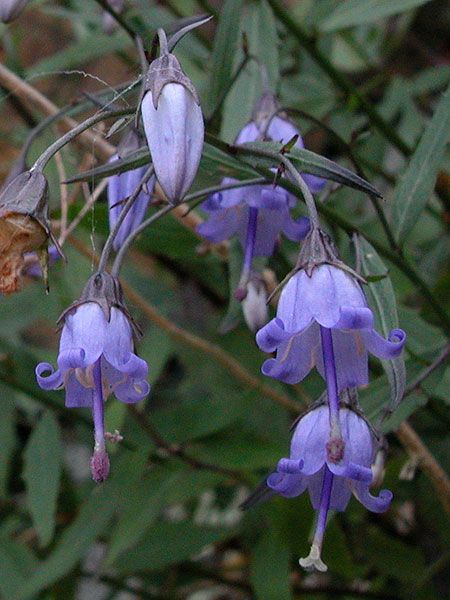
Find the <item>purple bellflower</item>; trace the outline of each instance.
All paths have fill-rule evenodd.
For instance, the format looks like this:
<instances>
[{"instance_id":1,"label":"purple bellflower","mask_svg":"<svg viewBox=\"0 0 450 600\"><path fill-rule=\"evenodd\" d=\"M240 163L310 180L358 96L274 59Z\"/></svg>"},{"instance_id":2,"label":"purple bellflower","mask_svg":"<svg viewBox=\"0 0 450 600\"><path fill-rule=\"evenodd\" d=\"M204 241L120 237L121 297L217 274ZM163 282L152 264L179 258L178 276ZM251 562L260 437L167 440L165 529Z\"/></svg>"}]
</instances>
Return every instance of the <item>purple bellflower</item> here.
<instances>
[{"instance_id":1,"label":"purple bellflower","mask_svg":"<svg viewBox=\"0 0 450 600\"><path fill-rule=\"evenodd\" d=\"M133 332L134 325L123 303L119 282L107 273L97 273L90 278L80 299L61 316L63 325L57 362L58 367L55 371L51 364L44 362L37 365L36 374L39 386L45 390L66 389L65 403L67 407L88 407L92 410L94 425L94 451L91 461L92 478L98 483L106 479L109 472L109 460L105 445L104 416L104 402L112 392L121 402L134 403L142 399L149 393L150 387L146 380L148 369L147 363L134 353Z\"/></svg>"},{"instance_id":2,"label":"purple bellflower","mask_svg":"<svg viewBox=\"0 0 450 600\"><path fill-rule=\"evenodd\" d=\"M345 388L357 387L368 384L368 352L384 359L393 359L401 353L406 340L405 332L400 329L392 330L387 341L374 330L374 318L356 275L338 259L328 236L320 230L315 229L310 232L303 245L296 270L282 290L277 310L277 316L257 333L256 340L259 347L266 352L276 352L276 357L266 361L261 368L264 374L288 383L297 383L304 379L314 365L326 380L329 397L334 397Z\"/></svg>"},{"instance_id":3,"label":"purple bellflower","mask_svg":"<svg viewBox=\"0 0 450 600\"><path fill-rule=\"evenodd\" d=\"M289 211L296 203L298 199L283 188L269 184L260 184L216 192L201 205L210 217L196 228L198 233L213 243L218 243L237 234L245 253L241 279L236 295L241 300L245 297L247 285L250 278L253 256L272 256L280 233L294 241L302 241L309 229L309 222L308 218L292 219ZM255 106L253 118L241 131L235 141L236 145L259 140L272 140L287 143L295 136L299 136L294 146L303 148L304 144L297 128L285 118L277 115L278 103L272 94L266 93ZM320 191L325 183L323 179L306 173L303 177L312 193ZM235 179L225 178L223 184L237 183Z\"/></svg>"},{"instance_id":4,"label":"purple bellflower","mask_svg":"<svg viewBox=\"0 0 450 600\"><path fill-rule=\"evenodd\" d=\"M144 128L157 179L169 202L176 204L180 203L192 184L198 169L202 152L204 139L204 123L201 109L196 91L190 79L184 74L178 61L174 55L168 52L164 30L158 30L162 55L151 63L146 79L141 109Z\"/></svg>"},{"instance_id":5,"label":"purple bellflower","mask_svg":"<svg viewBox=\"0 0 450 600\"><path fill-rule=\"evenodd\" d=\"M364 418L348 407L340 407L338 414L339 425L342 435L340 447L336 447L335 439L328 406L323 405L312 410L301 418L296 426L291 442L290 457L281 459L278 463L276 471L267 478L267 486L275 493L289 498L301 495L307 488L313 508L317 511L316 527L309 556L299 560L301 566L326 571L327 567L321 558L321 553L329 509L344 512L352 494L370 511L379 513L388 510L392 499L392 492L382 489L377 497L370 494L369 488L373 482L372 466L375 455L374 435Z\"/></svg>"},{"instance_id":6,"label":"purple bellflower","mask_svg":"<svg viewBox=\"0 0 450 600\"><path fill-rule=\"evenodd\" d=\"M112 232L122 211L124 203L128 197L132 195L147 170L146 165L120 174L112 175L108 180L108 185L107 192L109 212L109 227ZM113 243L114 250L118 251L127 237L131 233L141 224L148 206L155 183L155 178L151 177L145 189L140 192L121 224ZM116 155L109 159L111 163L119 157Z\"/></svg>"}]
</instances>

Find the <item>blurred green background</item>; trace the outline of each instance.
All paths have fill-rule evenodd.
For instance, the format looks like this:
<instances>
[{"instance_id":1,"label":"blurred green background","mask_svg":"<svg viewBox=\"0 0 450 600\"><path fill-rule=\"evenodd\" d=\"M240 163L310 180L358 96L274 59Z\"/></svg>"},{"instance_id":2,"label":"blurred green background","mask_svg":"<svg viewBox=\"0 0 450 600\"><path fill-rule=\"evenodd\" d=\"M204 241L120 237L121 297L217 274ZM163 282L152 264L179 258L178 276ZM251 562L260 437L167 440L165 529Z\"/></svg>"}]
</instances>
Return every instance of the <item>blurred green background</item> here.
<instances>
[{"instance_id":1,"label":"blurred green background","mask_svg":"<svg viewBox=\"0 0 450 600\"><path fill-rule=\"evenodd\" d=\"M0 299L0 382L2 414L0 420L0 597L6 599L107 599L270 600L343 598L442 599L449 588L448 501L415 452L406 451L399 427L406 418L431 456L448 472L448 444L450 368L443 362L425 378L426 369L448 348L450 226L448 157L443 157L449 131L449 4L438 0L167 1L129 0L122 16L131 29L141 34L148 49L156 28L204 11L215 15L213 21L182 39L175 53L199 92L209 132L230 143L250 117L253 104L261 91L259 69L251 61L232 80L242 61L243 32L251 54L267 65L270 82L282 105L308 113L295 119L305 138L306 147L355 171L355 160L366 178L382 192L389 237L367 195L341 186L325 199L323 219L348 263L355 263L348 232L357 231L371 241L371 274L388 276L372 285L368 301L381 299L406 332L407 396L383 426L389 445L384 486L395 492L392 507L385 515L373 515L352 499L346 512L331 517L323 550L328 574L309 574L300 570L297 560L307 553L315 515L305 495L292 500L278 498L244 514L237 506L288 450L292 419L323 391L323 381L314 374L295 387L264 379L259 369L264 359L230 295L239 270L239 252L235 243L216 249L202 244L187 220L169 214L149 228L133 247L122 273L129 308L145 333L137 351L150 364L151 395L132 411L112 397L106 404L107 431L120 430L125 442L109 446L112 465L110 480L98 487L90 480L89 461L93 442L90 412L64 409L64 392L45 392L36 385L33 371L38 360L56 361L58 342L55 323L61 312L78 297L107 235L107 206L103 193L63 246L69 262L52 267L48 297L40 281L25 280L21 293ZM0 25L1 63L59 107L84 100L82 92L103 92L113 99L115 87L138 78L140 67L133 41L120 26L111 36L103 31L100 4L93 0L35 1L10 26ZM37 102L16 95L1 77L0 175L6 178L31 128L48 115ZM94 165L97 155L70 144L47 169L55 231L60 219L60 194L68 193L70 220L78 214L95 182L60 187L59 181ZM379 362L371 363L371 384L360 393L366 416L374 420L390 402L390 382ZM234 167L224 163L226 156L207 147L193 190L216 184ZM264 264L270 277L280 281L295 263L298 247L285 240L276 255ZM59 134L53 125L34 142L29 157L34 160ZM217 332L226 316L238 326L224 335ZM120 107L137 103L134 91L116 102ZM378 329L389 327L381 310Z\"/></svg>"}]
</instances>

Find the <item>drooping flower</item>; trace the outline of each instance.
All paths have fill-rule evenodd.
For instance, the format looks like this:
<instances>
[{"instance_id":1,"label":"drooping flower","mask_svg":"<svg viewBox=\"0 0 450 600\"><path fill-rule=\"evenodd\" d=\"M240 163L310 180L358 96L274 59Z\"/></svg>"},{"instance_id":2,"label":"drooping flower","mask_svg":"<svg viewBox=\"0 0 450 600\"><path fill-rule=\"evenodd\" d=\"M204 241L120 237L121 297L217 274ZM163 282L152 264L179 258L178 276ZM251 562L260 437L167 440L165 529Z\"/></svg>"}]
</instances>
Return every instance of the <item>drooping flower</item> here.
<instances>
[{"instance_id":1,"label":"drooping flower","mask_svg":"<svg viewBox=\"0 0 450 600\"><path fill-rule=\"evenodd\" d=\"M24 8L29 1L30 0L2 0L0 3L0 19L3 23L7 23L13 20L18 17L20 13Z\"/></svg>"},{"instance_id":2,"label":"drooping flower","mask_svg":"<svg viewBox=\"0 0 450 600\"><path fill-rule=\"evenodd\" d=\"M355 274L337 259L328 236L319 230L310 233L304 243L296 272L282 289L277 310L277 316L257 333L256 340L259 347L266 352L276 352L276 357L265 361L262 368L264 374L289 383L299 383L314 366L326 380L329 394L331 385L337 388L332 395L346 388L362 386L368 383L368 352L384 359L391 359L399 356L407 339L402 329L392 330L387 341L374 330L374 317Z\"/></svg>"},{"instance_id":3,"label":"drooping flower","mask_svg":"<svg viewBox=\"0 0 450 600\"><path fill-rule=\"evenodd\" d=\"M112 232L122 211L126 199L132 195L147 170L146 166L127 171L121 174L112 175L108 180L108 185L107 192L109 212L109 227ZM127 237L131 233L141 224L148 206L155 183L155 177L152 177L146 185L146 190L142 189L122 222L112 245L117 252ZM115 155L110 160L111 163L119 157Z\"/></svg>"},{"instance_id":4,"label":"drooping flower","mask_svg":"<svg viewBox=\"0 0 450 600\"><path fill-rule=\"evenodd\" d=\"M168 200L174 204L180 203L192 184L198 169L204 143L204 126L202 113L196 91L190 79L184 74L176 57L168 51L164 32L160 29L161 56L150 64L145 85L146 92L142 100L141 109L144 128L157 179Z\"/></svg>"},{"instance_id":5,"label":"drooping flower","mask_svg":"<svg viewBox=\"0 0 450 600\"><path fill-rule=\"evenodd\" d=\"M244 292L240 295L245 296L245 289L250 275L253 256L269 256L273 254L276 243L281 233L293 241L299 241L304 238L309 228L308 218L292 219L289 210L297 204L297 199L283 188L269 184L258 184L250 186L240 187L215 193L202 204L202 208L209 214L208 220L198 226L197 230L203 237L216 244L237 234L246 254L239 288ZM303 148L304 144L297 128L287 119L278 115L278 104L274 96L267 93L260 99L255 108L253 118L241 131L235 141L235 145L261 140L271 140L288 143L294 136L298 136L295 146ZM320 191L325 183L324 179L304 173L303 178L313 193ZM222 183L226 185L238 182L231 178L225 178Z\"/></svg>"},{"instance_id":6,"label":"drooping flower","mask_svg":"<svg viewBox=\"0 0 450 600\"><path fill-rule=\"evenodd\" d=\"M370 511L379 513L388 510L392 499L392 492L382 489L377 497L370 493L369 488L373 481L372 467L375 451L374 436L366 421L349 407L341 407L339 411L339 419L343 443L340 455L336 456L333 441L328 407L324 405L309 411L297 424L291 442L290 456L279 461L276 471L267 478L267 485L273 492L288 498L297 496L308 490L312 506L317 512L316 528L309 556L300 560L301 566L326 572L327 568L321 557L321 552L329 510L345 511L352 494Z\"/></svg>"},{"instance_id":7,"label":"drooping flower","mask_svg":"<svg viewBox=\"0 0 450 600\"><path fill-rule=\"evenodd\" d=\"M41 171L33 171L29 170L16 175L0 193L0 293L8 294L18 291L20 287L21 277L25 264L25 255L30 252L36 251L43 267L45 283L47 286L46 273L46 267L48 260L48 241L50 237L54 244L59 247L51 231L48 216L48 186L46 178Z\"/></svg>"},{"instance_id":8,"label":"drooping flower","mask_svg":"<svg viewBox=\"0 0 450 600\"><path fill-rule=\"evenodd\" d=\"M150 387L146 380L148 369L147 363L134 353L133 332L133 324L123 303L118 281L106 273L97 273L90 278L80 299L62 315L63 325L56 371L49 363L43 362L36 366L36 377L41 388L48 390L65 389L65 402L67 407L88 407L92 409L94 424L94 451L91 461L92 478L97 482L105 481L109 472L109 461L105 446L104 415L104 401L113 393L118 400L127 403L134 403L142 399L149 393Z\"/></svg>"}]
</instances>

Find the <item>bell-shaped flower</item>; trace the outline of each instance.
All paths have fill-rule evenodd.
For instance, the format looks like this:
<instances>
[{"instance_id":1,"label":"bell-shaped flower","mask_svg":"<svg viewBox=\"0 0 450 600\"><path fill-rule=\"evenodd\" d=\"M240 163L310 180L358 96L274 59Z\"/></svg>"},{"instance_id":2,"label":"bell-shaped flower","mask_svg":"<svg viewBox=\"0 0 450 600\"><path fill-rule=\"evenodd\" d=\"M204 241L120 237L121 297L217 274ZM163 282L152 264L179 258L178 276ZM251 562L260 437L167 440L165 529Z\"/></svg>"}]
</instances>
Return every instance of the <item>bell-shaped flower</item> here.
<instances>
[{"instance_id":1,"label":"bell-shaped flower","mask_svg":"<svg viewBox=\"0 0 450 600\"><path fill-rule=\"evenodd\" d=\"M142 100L141 109L143 124L157 179L168 200L174 204L180 203L191 186L197 172L202 152L204 139L204 125L202 113L198 98L192 83L183 72L176 57L171 54L165 54L151 63L147 77L147 90Z\"/></svg>"},{"instance_id":2,"label":"bell-shaped flower","mask_svg":"<svg viewBox=\"0 0 450 600\"><path fill-rule=\"evenodd\" d=\"M308 490L312 506L317 512L317 523L310 554L307 558L300 559L300 564L306 568L315 568L320 571L328 570L321 558L321 553L327 518L328 510L345 511L352 494L370 511L379 513L388 510L393 494L387 490L381 490L378 496L373 496L368 489L373 482L372 466L375 453L374 435L366 421L350 408L341 407L339 411L340 428L343 442L337 457L333 443L329 409L326 404L310 411L298 421L292 438L289 458L283 458L278 463L276 471L269 476L266 483L273 492L288 498L297 496Z\"/></svg>"},{"instance_id":3,"label":"bell-shaped flower","mask_svg":"<svg viewBox=\"0 0 450 600\"><path fill-rule=\"evenodd\" d=\"M8 23L16 18L24 8L29 1L30 0L1 0L0 5L0 21L4 23Z\"/></svg>"},{"instance_id":4,"label":"bell-shaped flower","mask_svg":"<svg viewBox=\"0 0 450 600\"><path fill-rule=\"evenodd\" d=\"M112 232L118 220L123 208L125 202L135 191L147 169L148 168L144 166L109 177L108 182L107 193L109 212L109 227ZM122 222L112 245L117 252L127 237L141 224L148 206L155 183L155 179L153 176L146 185L146 190L142 189ZM111 162L117 159L117 154L110 159Z\"/></svg>"},{"instance_id":5,"label":"bell-shaped flower","mask_svg":"<svg viewBox=\"0 0 450 600\"><path fill-rule=\"evenodd\" d=\"M330 264L319 264L309 275L306 269L299 269L282 289L275 317L257 333L256 340L259 347L266 352L276 352L276 357L265 361L262 368L264 374L288 383L299 383L315 366L328 383L327 370L333 372L337 380L337 391L368 384L368 351L381 359L391 359L399 356L407 339L402 329L392 330L387 341L374 330L374 316L368 305L360 284L352 275L341 268Z\"/></svg>"},{"instance_id":6,"label":"bell-shaped flower","mask_svg":"<svg viewBox=\"0 0 450 600\"><path fill-rule=\"evenodd\" d=\"M36 372L37 381L40 387L46 390L53 390L65 388L65 403L67 407L88 407L92 409L95 430L94 437L95 441L94 452L91 462L92 477L99 483L108 477L109 463L105 447L104 415L104 403L111 394L124 403L134 403L142 399L149 393L150 387L146 380L148 373L147 363L135 354L134 349L132 323L119 298L102 292L109 285L111 290L116 284L108 274L96 274L91 279L86 288L81 300L65 312L56 370L47 361L37 365ZM95 285L101 293L97 295L90 293Z\"/></svg>"},{"instance_id":7,"label":"bell-shaped flower","mask_svg":"<svg viewBox=\"0 0 450 600\"><path fill-rule=\"evenodd\" d=\"M247 260L244 264L239 288L245 290L251 272L253 256L271 256L281 233L293 241L302 241L309 229L309 221L305 217L295 220L291 217L290 210L297 203L297 199L283 188L269 184L258 184L220 191L212 195L202 204L202 208L208 215L208 219L197 227L198 233L213 243L217 243L237 235L245 251ZM259 118L258 106L252 121L245 125L235 140L235 145L261 140L272 140L286 143L298 134L295 145L301 148L305 147L297 129L290 121L277 115L270 114L268 118ZM325 183L324 179L304 173L303 178L313 193L320 191ZM238 182L231 178L225 178L222 183L226 185Z\"/></svg>"}]
</instances>

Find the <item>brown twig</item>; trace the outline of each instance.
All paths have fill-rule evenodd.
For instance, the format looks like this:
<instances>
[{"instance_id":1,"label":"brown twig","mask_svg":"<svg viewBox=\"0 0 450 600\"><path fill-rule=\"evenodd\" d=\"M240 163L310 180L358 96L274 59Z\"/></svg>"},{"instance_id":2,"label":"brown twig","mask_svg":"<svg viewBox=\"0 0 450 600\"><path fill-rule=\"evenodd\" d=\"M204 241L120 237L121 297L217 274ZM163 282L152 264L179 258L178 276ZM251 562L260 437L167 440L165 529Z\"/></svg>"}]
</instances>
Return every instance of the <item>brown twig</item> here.
<instances>
[{"instance_id":1,"label":"brown twig","mask_svg":"<svg viewBox=\"0 0 450 600\"><path fill-rule=\"evenodd\" d=\"M35 106L45 114L49 116L55 115L59 112L59 108L55 105L35 88L23 80L15 74L4 65L0 63L0 84L15 96L21 99L27 104L31 104ZM91 131L83 131L75 140L91 153L94 147L97 154L102 160L106 160L116 151L115 147ZM71 130L79 124L70 117L65 117L61 119L60 124L65 131Z\"/></svg>"},{"instance_id":2,"label":"brown twig","mask_svg":"<svg viewBox=\"0 0 450 600\"><path fill-rule=\"evenodd\" d=\"M416 461L418 465L431 482L437 494L441 504L447 514L450 515L450 480L445 472L418 435L408 422L404 421L398 428L395 433L409 455Z\"/></svg>"}]
</instances>

